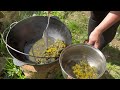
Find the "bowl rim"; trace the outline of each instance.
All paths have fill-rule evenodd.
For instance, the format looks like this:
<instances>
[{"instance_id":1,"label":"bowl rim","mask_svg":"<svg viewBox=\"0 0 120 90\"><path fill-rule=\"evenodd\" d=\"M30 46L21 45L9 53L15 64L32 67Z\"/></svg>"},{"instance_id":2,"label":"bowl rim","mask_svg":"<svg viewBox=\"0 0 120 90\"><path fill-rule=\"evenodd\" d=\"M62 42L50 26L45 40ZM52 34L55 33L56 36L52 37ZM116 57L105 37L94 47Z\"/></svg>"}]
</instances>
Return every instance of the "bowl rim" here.
<instances>
[{"instance_id":1,"label":"bowl rim","mask_svg":"<svg viewBox=\"0 0 120 90\"><path fill-rule=\"evenodd\" d=\"M85 46L90 48L94 50L98 53L99 53L100 57L101 56L105 63L105 67L104 71L100 74L98 76L96 79L98 79L105 73L106 69L106 59L103 53L98 49L93 47L93 46L86 44L72 44L68 46L64 49L63 50L60 55L59 60L59 62L62 72L66 73L65 74L73 79L78 79L76 78L75 78L68 74L64 69L62 65L62 61L61 61L64 53L65 53L66 50L72 47L79 46Z\"/></svg>"}]
</instances>

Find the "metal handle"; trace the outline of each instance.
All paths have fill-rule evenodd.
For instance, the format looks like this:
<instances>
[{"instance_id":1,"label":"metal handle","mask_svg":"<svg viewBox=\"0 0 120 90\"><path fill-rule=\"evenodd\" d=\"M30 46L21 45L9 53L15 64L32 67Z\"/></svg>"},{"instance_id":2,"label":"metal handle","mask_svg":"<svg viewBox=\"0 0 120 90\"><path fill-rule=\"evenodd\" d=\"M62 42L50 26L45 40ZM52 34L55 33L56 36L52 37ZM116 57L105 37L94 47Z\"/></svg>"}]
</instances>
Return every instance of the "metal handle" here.
<instances>
[{"instance_id":1,"label":"metal handle","mask_svg":"<svg viewBox=\"0 0 120 90\"><path fill-rule=\"evenodd\" d=\"M10 29L15 26L18 22L14 22L10 25Z\"/></svg>"},{"instance_id":2,"label":"metal handle","mask_svg":"<svg viewBox=\"0 0 120 90\"><path fill-rule=\"evenodd\" d=\"M1 35L3 40L6 45L8 45L6 43L7 35L10 31L10 29L14 26L16 26L14 25L18 23L17 22L13 22L10 26L5 29ZM9 30L8 31L8 29L9 29Z\"/></svg>"},{"instance_id":3,"label":"metal handle","mask_svg":"<svg viewBox=\"0 0 120 90\"><path fill-rule=\"evenodd\" d=\"M12 24L3 31L2 35L4 42L6 39L7 35L5 35L5 33L9 34L7 33L10 32L10 29L15 26L18 22L13 22ZM9 30L8 31L8 29L9 29ZM4 37L5 37L5 38L4 39Z\"/></svg>"},{"instance_id":4,"label":"metal handle","mask_svg":"<svg viewBox=\"0 0 120 90\"><path fill-rule=\"evenodd\" d=\"M49 25L50 15L50 11L48 11L48 20L47 25L43 33L43 37L45 44L47 50L48 47L48 31L47 30Z\"/></svg>"},{"instance_id":5,"label":"metal handle","mask_svg":"<svg viewBox=\"0 0 120 90\"><path fill-rule=\"evenodd\" d=\"M19 51L15 49L9 45L7 43L7 38L11 28L12 28L19 22L16 22L12 23L9 27L5 29L3 33L1 35L2 39L6 46L15 51L21 54L33 57L40 58L46 58L44 57L35 56L28 54L27 54L23 52ZM56 57L52 57L50 58L54 58ZM6 35L4 34L7 33ZM9 29L9 30L8 31L8 29ZM4 39L4 37L5 37L5 38Z\"/></svg>"},{"instance_id":6,"label":"metal handle","mask_svg":"<svg viewBox=\"0 0 120 90\"><path fill-rule=\"evenodd\" d=\"M26 54L17 50L13 48L9 45L7 43L7 37L11 29L12 28L19 22L14 22L8 27L7 27L1 35L2 37L2 39L6 46L7 46L13 50L17 52L25 55L29 55L30 54ZM8 29L9 29L9 30L8 31Z\"/></svg>"}]
</instances>

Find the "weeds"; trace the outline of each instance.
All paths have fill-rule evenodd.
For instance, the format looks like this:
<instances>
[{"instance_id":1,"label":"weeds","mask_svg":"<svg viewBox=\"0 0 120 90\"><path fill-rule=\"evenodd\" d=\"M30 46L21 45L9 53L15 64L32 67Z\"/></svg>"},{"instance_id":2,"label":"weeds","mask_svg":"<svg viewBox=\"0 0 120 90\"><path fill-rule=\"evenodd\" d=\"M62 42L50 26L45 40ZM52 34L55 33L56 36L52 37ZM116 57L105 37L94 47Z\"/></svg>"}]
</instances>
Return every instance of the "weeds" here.
<instances>
[{"instance_id":1,"label":"weeds","mask_svg":"<svg viewBox=\"0 0 120 90\"><path fill-rule=\"evenodd\" d=\"M13 58L6 58L6 66L4 68L5 78L14 79L25 79L25 77L21 69L19 69L21 68L13 64L12 59Z\"/></svg>"},{"instance_id":2,"label":"weeds","mask_svg":"<svg viewBox=\"0 0 120 90\"><path fill-rule=\"evenodd\" d=\"M86 38L87 40L87 30L88 20L89 16L84 14L83 12L77 11L51 11L51 16L58 16L61 21L66 25L71 32L72 36L72 43L75 44L79 43L83 43ZM7 78L14 79L14 78L17 79L24 79L25 77L23 73L20 68L20 67L17 66L13 64L11 56L9 55L7 51L4 43L3 42L1 36L0 38L0 56L1 56L5 57L7 61L6 64L5 68L4 69L5 75ZM4 15L5 13L6 17L4 24L4 29L8 27L12 22L27 18L31 16L47 16L47 11L16 11L12 13L14 14L10 15L9 16L5 10ZM113 77L117 79L120 78L120 72L119 74L120 70L120 62L116 61L119 57L118 55L118 58L110 58L112 59L108 58L107 61L107 68L109 72ZM105 51L109 53L113 52L115 52L113 53L115 54L109 54L113 57L117 57L115 56L113 55L117 55L115 53L116 53L120 54L119 53L120 51L116 52L112 49L108 48L107 47ZM120 39L120 28L119 26L117 33L118 31L118 33L115 38ZM57 78L64 78L60 75L63 75L61 74L56 77ZM12 20L12 16L14 15L14 17ZM109 62L114 62L114 64L112 63ZM116 59L116 60L114 60L114 59ZM8 18L7 16L8 15Z\"/></svg>"}]
</instances>

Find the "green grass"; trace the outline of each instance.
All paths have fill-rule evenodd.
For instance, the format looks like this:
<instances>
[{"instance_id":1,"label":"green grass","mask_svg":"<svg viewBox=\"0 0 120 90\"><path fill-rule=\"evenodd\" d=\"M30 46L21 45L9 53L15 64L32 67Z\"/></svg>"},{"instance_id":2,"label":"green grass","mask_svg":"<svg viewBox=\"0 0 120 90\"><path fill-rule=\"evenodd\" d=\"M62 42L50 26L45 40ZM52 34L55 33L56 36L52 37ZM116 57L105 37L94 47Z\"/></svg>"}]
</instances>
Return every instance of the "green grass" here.
<instances>
[{"instance_id":1,"label":"green grass","mask_svg":"<svg viewBox=\"0 0 120 90\"><path fill-rule=\"evenodd\" d=\"M77 11L52 11L51 14L53 16L58 16L62 22L66 25L71 32L72 36L72 44L83 43L87 38L87 28L89 15L87 15L83 12ZM110 79L108 78L120 79L120 62L119 57L120 59L120 51L117 49L113 47L108 45L103 51L106 55L106 52L111 57L107 58L107 72L103 75L104 77L102 78L106 78ZM6 57L6 61L7 61L6 65L4 69L4 72L6 76L7 77L11 79L24 79L25 77L23 73L22 72L19 67L13 64L11 56L9 55L6 49L5 45L1 39L0 37L0 56L2 56ZM18 13L16 17L14 17L15 21L18 21L34 15L35 16L45 16L47 15L47 11L18 11ZM14 23L14 20L10 22L6 21L4 24L4 28L7 28L13 21ZM120 28L119 26L118 33L115 38L120 39ZM57 77L56 75L56 79L61 79L63 78L61 73L59 74L58 75ZM10 18L9 20L11 20Z\"/></svg>"},{"instance_id":2,"label":"green grass","mask_svg":"<svg viewBox=\"0 0 120 90\"><path fill-rule=\"evenodd\" d=\"M114 37L118 40L120 40L120 25L119 25L116 36Z\"/></svg>"},{"instance_id":3,"label":"green grass","mask_svg":"<svg viewBox=\"0 0 120 90\"><path fill-rule=\"evenodd\" d=\"M21 68L15 65L14 64L12 60L12 58L6 58L6 67L5 65L4 70L5 76L4 77L8 79L25 79L25 77L21 69L19 69Z\"/></svg>"},{"instance_id":4,"label":"green grass","mask_svg":"<svg viewBox=\"0 0 120 90\"><path fill-rule=\"evenodd\" d=\"M12 58L7 51L5 44L3 42L2 38L0 38L0 57L3 57L6 62L6 64L4 68L3 67L4 73L3 71L4 77L2 78L13 79L24 79L25 77L23 73L20 68L21 67L19 67L15 65L14 64L12 60Z\"/></svg>"},{"instance_id":5,"label":"green grass","mask_svg":"<svg viewBox=\"0 0 120 90\"><path fill-rule=\"evenodd\" d=\"M4 45L3 41L1 37L1 32L0 34L0 57L3 57L1 56L6 55L7 57L8 53L6 49L5 44Z\"/></svg>"},{"instance_id":6,"label":"green grass","mask_svg":"<svg viewBox=\"0 0 120 90\"><path fill-rule=\"evenodd\" d=\"M106 61L107 61L107 74L105 74L107 79L111 79L112 78L112 79L120 79L120 59L119 58L120 58L120 50L118 48L115 48L115 47L111 46L108 45L108 46L107 46L102 50L103 53L109 57L106 58ZM109 77L111 75L111 77ZM108 76L108 77L107 76Z\"/></svg>"}]
</instances>

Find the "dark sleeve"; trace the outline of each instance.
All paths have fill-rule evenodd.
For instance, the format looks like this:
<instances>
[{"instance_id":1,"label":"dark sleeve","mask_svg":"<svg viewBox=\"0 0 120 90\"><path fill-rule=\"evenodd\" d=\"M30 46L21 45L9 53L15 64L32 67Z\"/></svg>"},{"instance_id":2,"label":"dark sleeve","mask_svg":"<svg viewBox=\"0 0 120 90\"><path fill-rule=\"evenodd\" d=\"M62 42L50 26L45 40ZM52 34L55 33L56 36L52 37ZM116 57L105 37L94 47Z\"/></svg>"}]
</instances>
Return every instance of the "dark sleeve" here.
<instances>
[{"instance_id":1,"label":"dark sleeve","mask_svg":"<svg viewBox=\"0 0 120 90\"><path fill-rule=\"evenodd\" d=\"M110 11L91 11L91 18L96 21L101 22Z\"/></svg>"}]
</instances>

